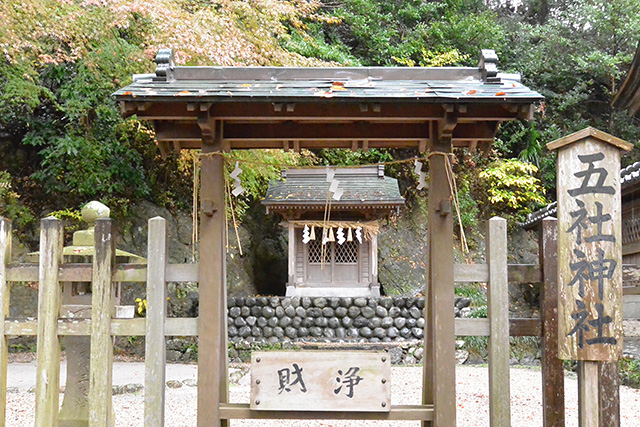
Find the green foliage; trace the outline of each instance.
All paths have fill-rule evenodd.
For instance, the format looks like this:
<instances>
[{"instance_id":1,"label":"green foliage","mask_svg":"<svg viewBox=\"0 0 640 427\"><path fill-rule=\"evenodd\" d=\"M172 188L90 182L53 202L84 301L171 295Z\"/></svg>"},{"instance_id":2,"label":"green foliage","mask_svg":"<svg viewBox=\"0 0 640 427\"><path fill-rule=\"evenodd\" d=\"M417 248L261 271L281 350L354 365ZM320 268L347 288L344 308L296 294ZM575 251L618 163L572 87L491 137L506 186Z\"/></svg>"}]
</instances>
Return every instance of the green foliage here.
<instances>
[{"instance_id":1,"label":"green foliage","mask_svg":"<svg viewBox=\"0 0 640 427\"><path fill-rule=\"evenodd\" d=\"M61 210L55 211L48 214L63 221L65 234L68 236L74 232L82 229L86 227L82 219L81 210L77 209L66 208Z\"/></svg>"},{"instance_id":2,"label":"green foliage","mask_svg":"<svg viewBox=\"0 0 640 427\"><path fill-rule=\"evenodd\" d=\"M514 159L501 159L490 164L478 174L482 191L487 196L484 201L492 215L500 215L511 221L522 221L526 215L547 202L539 180L531 174L538 171L537 166Z\"/></svg>"},{"instance_id":3,"label":"green foliage","mask_svg":"<svg viewBox=\"0 0 640 427\"><path fill-rule=\"evenodd\" d=\"M242 172L239 177L245 192L237 198L232 195L236 217L242 221L251 203L260 200L264 197L269 181L280 179L282 169L288 166L308 166L314 162L314 156L311 152L304 150L299 154L294 152L274 149L261 151L249 150L236 150L227 155L226 178L233 190L233 180L227 175L235 169L236 162L240 162ZM228 217L231 218L231 212L228 210Z\"/></svg>"},{"instance_id":4,"label":"green foliage","mask_svg":"<svg viewBox=\"0 0 640 427\"><path fill-rule=\"evenodd\" d=\"M320 53L321 58L347 63L361 63L365 65L469 65L471 57L475 62L480 48L496 48L502 45L504 37L503 31L497 24L497 15L491 10L486 9L483 0L449 0L438 2L426 2L418 0L391 1L369 0L344 0L323 6L321 16L324 20L308 19L303 22L310 30L294 44L287 42L285 46L303 55ZM319 51L320 46L331 46L325 49L330 55Z\"/></svg>"},{"instance_id":5,"label":"green foliage","mask_svg":"<svg viewBox=\"0 0 640 427\"><path fill-rule=\"evenodd\" d=\"M12 189L11 176L8 172L0 170L0 216L3 216L12 221L14 228L20 231L37 220L29 208L21 204L19 200L20 196Z\"/></svg>"},{"instance_id":6,"label":"green foliage","mask_svg":"<svg viewBox=\"0 0 640 427\"><path fill-rule=\"evenodd\" d=\"M320 149L317 154L318 163L329 166L351 166L366 165L374 163L380 163L394 160L390 150L380 149L371 149L366 151L360 150L355 151L340 149Z\"/></svg>"},{"instance_id":7,"label":"green foliage","mask_svg":"<svg viewBox=\"0 0 640 427\"><path fill-rule=\"evenodd\" d=\"M513 156L532 161L540 167L543 186L549 190L555 190L555 161L553 154L541 149L542 145L590 125L634 143L639 141L638 127L629 118L613 109L612 101L630 64L640 36L640 3L636 0L601 0L573 2L529 0L510 10L498 6L501 26L507 35L509 48L501 52L501 68L522 73L525 83L545 96L546 100L540 107L533 126L527 131L512 125L502 126L499 137Z\"/></svg>"},{"instance_id":8,"label":"green foliage","mask_svg":"<svg viewBox=\"0 0 640 427\"><path fill-rule=\"evenodd\" d=\"M476 200L472 197L471 190L471 181L468 176L458 174L457 184L458 194L458 199L460 211L460 217L456 211L455 213L455 219L465 230L473 232L478 229L478 221L479 211Z\"/></svg>"},{"instance_id":9,"label":"green foliage","mask_svg":"<svg viewBox=\"0 0 640 427\"><path fill-rule=\"evenodd\" d=\"M133 4L124 0L114 0L109 2L37 0L25 3L15 0L0 2L0 14L3 24L0 30L0 132L0 168L18 175L19 191L24 194L23 203L43 211L77 207L92 199L100 199L112 207L114 217L122 218L131 202L147 199L172 209L186 208L191 205L193 169L191 155L172 155L162 159L155 144L153 131L134 117L124 120L110 94L130 81L132 74L150 72L155 68L152 59L159 46L177 45L176 58L178 62L192 64L313 65L321 62L285 51L277 39L287 33L282 21L297 22L314 14L316 6L303 1L269 0L258 2L203 2L187 0L151 1ZM3 212L23 205L3 203Z\"/></svg>"},{"instance_id":10,"label":"green foliage","mask_svg":"<svg viewBox=\"0 0 640 427\"><path fill-rule=\"evenodd\" d=\"M636 358L623 358L619 360L620 375L622 384L631 387L636 388L640 388L640 359Z\"/></svg>"},{"instance_id":11,"label":"green foliage","mask_svg":"<svg viewBox=\"0 0 640 427\"><path fill-rule=\"evenodd\" d=\"M469 314L469 318L487 318L488 316L488 307L485 305L477 307L476 307L472 309L471 313Z\"/></svg>"},{"instance_id":12,"label":"green foliage","mask_svg":"<svg viewBox=\"0 0 640 427\"><path fill-rule=\"evenodd\" d=\"M486 306L487 302L486 293L486 286L479 283L468 283L466 284L460 284L456 285L454 292L456 296L461 296L469 298L471 301L471 307L479 307Z\"/></svg>"}]
</instances>

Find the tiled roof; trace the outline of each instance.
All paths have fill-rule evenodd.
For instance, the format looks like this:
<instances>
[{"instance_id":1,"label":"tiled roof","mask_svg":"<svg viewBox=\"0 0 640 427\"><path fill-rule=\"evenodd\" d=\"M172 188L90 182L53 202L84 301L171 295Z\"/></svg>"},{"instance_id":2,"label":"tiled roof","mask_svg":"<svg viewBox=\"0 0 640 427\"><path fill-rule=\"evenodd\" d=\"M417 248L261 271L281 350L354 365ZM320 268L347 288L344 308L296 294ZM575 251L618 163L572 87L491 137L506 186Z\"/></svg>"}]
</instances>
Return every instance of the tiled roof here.
<instances>
[{"instance_id":1,"label":"tiled roof","mask_svg":"<svg viewBox=\"0 0 640 427\"><path fill-rule=\"evenodd\" d=\"M553 202L547 206L528 215L526 221L521 225L525 228L531 228L547 217L557 217L557 202ZM637 162L621 170L620 182L622 191L633 186L640 182L640 162Z\"/></svg>"},{"instance_id":2,"label":"tiled roof","mask_svg":"<svg viewBox=\"0 0 640 427\"><path fill-rule=\"evenodd\" d=\"M155 74L136 75L132 84L115 92L116 99L120 101L174 101L178 98L186 102L223 102L244 101L249 99L267 101L302 101L311 102L331 98L335 101L341 100L355 102L359 99L370 101L382 101L395 99L424 102L470 102L483 103L502 102L529 103L544 99L540 94L522 85L518 74L498 74L496 66L498 58L493 51L483 51L479 67L327 67L305 68L279 67L261 67L175 66L171 50L161 50L156 59L158 66Z\"/></svg>"},{"instance_id":3,"label":"tiled roof","mask_svg":"<svg viewBox=\"0 0 640 427\"><path fill-rule=\"evenodd\" d=\"M384 175L384 170L376 166L356 168L336 168L334 178L339 181L339 188L343 189L344 193L339 201L331 199L333 208L362 208L395 207L404 204L404 200L400 194L397 180ZM270 182L266 196L262 203L271 209L286 208L294 206L313 208L324 208L327 201L330 182L326 181L327 169L295 169L283 172L283 179Z\"/></svg>"}]
</instances>

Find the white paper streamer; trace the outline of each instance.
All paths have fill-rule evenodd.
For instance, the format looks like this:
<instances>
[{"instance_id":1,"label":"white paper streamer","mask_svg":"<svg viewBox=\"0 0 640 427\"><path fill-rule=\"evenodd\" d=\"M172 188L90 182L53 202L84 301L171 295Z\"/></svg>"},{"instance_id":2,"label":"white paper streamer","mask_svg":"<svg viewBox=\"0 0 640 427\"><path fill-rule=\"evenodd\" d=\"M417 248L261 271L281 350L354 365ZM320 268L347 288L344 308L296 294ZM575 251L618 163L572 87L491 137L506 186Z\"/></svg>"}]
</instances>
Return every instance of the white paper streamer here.
<instances>
[{"instance_id":1,"label":"white paper streamer","mask_svg":"<svg viewBox=\"0 0 640 427\"><path fill-rule=\"evenodd\" d=\"M326 169L327 173L326 182L332 182L334 179L335 174L335 170L330 168L328 168Z\"/></svg>"},{"instance_id":2,"label":"white paper streamer","mask_svg":"<svg viewBox=\"0 0 640 427\"><path fill-rule=\"evenodd\" d=\"M414 173L418 174L419 178L418 177L418 182L417 189L420 190L426 187L426 175L422 170L423 163L421 162L416 158L414 161Z\"/></svg>"},{"instance_id":3,"label":"white paper streamer","mask_svg":"<svg viewBox=\"0 0 640 427\"><path fill-rule=\"evenodd\" d=\"M303 238L302 240L304 244L307 244L311 239L310 234L310 230L308 225L305 225L303 232Z\"/></svg>"},{"instance_id":4,"label":"white paper streamer","mask_svg":"<svg viewBox=\"0 0 640 427\"><path fill-rule=\"evenodd\" d=\"M243 187L241 185L241 180L239 179L239 175L243 172L241 168L239 166L239 162L236 162L236 165L234 170L230 173L230 177L234 179L234 189L232 190L232 194L236 197L243 193L245 191Z\"/></svg>"},{"instance_id":5,"label":"white paper streamer","mask_svg":"<svg viewBox=\"0 0 640 427\"><path fill-rule=\"evenodd\" d=\"M344 232L342 227L338 227L336 234L336 238L339 245L342 245L346 240Z\"/></svg>"},{"instance_id":6,"label":"white paper streamer","mask_svg":"<svg viewBox=\"0 0 640 427\"><path fill-rule=\"evenodd\" d=\"M362 229L360 226L356 228L355 231L356 238L361 245L362 243Z\"/></svg>"},{"instance_id":7,"label":"white paper streamer","mask_svg":"<svg viewBox=\"0 0 640 427\"><path fill-rule=\"evenodd\" d=\"M323 228L322 239L322 245L326 245L329 241L329 235L328 230L327 228Z\"/></svg>"},{"instance_id":8,"label":"white paper streamer","mask_svg":"<svg viewBox=\"0 0 640 427\"><path fill-rule=\"evenodd\" d=\"M335 169L327 168L327 174L326 181L330 183L329 192L333 194L332 198L337 201L339 201L344 193L343 189L338 188L340 181L335 178Z\"/></svg>"}]
</instances>

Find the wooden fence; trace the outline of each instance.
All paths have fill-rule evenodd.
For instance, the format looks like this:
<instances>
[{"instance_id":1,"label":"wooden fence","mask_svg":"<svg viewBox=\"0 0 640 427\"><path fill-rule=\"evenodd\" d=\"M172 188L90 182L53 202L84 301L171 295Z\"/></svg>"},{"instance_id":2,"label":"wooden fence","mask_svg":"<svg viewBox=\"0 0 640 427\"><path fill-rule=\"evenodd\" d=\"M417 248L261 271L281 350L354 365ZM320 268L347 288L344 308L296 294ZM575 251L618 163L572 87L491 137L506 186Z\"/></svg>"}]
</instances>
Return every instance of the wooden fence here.
<instances>
[{"instance_id":1,"label":"wooden fence","mask_svg":"<svg viewBox=\"0 0 640 427\"><path fill-rule=\"evenodd\" d=\"M146 425L160 426L164 424L165 382L165 336L198 336L198 318L166 318L167 282L198 282L198 264L169 264L167 254L167 226L165 220L159 217L149 220L148 265L115 263L111 220L98 219L95 229L95 255L91 264L62 263L63 231L61 222L54 218L43 219L41 224L40 264L11 264L11 224L0 217L0 305L3 320L0 325L0 427L5 425L8 336L37 335L36 426L56 425L59 408L60 336L91 336L91 360L89 401L91 426L108 426L113 424L111 407L113 336L146 336L144 407ZM564 378L561 361L557 359L556 231L555 220L544 220L540 244L541 265L507 265L506 222L498 217L489 221L487 244L487 264L455 265L455 282L488 282L488 319L455 319L455 333L459 336L489 336L490 415L492 426L510 426L509 355L509 336L540 336L542 340L543 414L545 426L564 426ZM299 418L408 419L431 420L433 411L428 405L394 405L389 413L341 413L267 412L251 410L248 404L220 403L220 410L225 418ZM113 319L112 288L116 282L147 282L147 318ZM508 319L508 283L536 283L543 283L541 318L529 319ZM59 318L61 282L93 282L92 319ZM38 282L38 319L8 319L10 282ZM638 267L625 266L625 278L640 277ZM210 393L199 386L198 393Z\"/></svg>"}]
</instances>

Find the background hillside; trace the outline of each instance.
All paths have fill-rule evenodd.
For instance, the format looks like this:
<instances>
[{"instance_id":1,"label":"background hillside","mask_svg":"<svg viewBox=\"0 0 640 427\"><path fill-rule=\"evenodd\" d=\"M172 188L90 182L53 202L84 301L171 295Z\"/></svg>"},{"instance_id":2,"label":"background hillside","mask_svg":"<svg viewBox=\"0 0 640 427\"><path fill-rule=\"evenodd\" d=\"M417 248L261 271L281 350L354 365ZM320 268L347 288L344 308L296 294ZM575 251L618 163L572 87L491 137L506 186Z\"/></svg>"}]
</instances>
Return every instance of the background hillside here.
<instances>
[{"instance_id":1,"label":"background hillside","mask_svg":"<svg viewBox=\"0 0 640 427\"><path fill-rule=\"evenodd\" d=\"M33 250L37 244L38 219L51 212L68 220L70 233L78 224L78 211L88 200L97 199L110 206L121 227L123 244L140 252L145 250L141 239L146 213L153 211L173 216L176 224L183 224L180 242L185 248L173 258L187 258L195 154L187 152L162 158L155 144L153 129L134 117L123 120L110 94L131 81L131 74L154 71L153 58L159 47L174 47L178 63L192 65L280 65L284 66L349 65L420 66L475 65L481 48L492 48L499 54L501 71L523 73L523 83L547 96L532 122L505 123L488 159L460 152L456 166L463 211L460 221L472 236L481 219L497 213L508 217L513 223L554 196L555 158L543 149L545 143L590 125L639 145L640 131L636 119L611 108L611 102L628 69L640 37L640 0L528 0L513 2L506 0L326 0L321 2L301 0L82 0L4 0L0 5L0 213L12 220L22 242ZM273 277L272 267L278 269L282 241L275 218L266 219L259 203L269 179L278 175L279 167L246 167L243 184L249 191L235 206L249 245L250 267L236 273L249 281ZM390 167L386 173L399 178L408 207L387 227L389 243L421 241L425 195L415 190L415 177L408 165ZM356 164L410 157L416 153L399 151L356 153L327 150L297 155L278 152L232 153L235 157L280 164ZM415 244L416 254L380 254L393 266L420 260L420 246ZM419 274L396 286L399 293L420 282ZM405 276L389 267L389 283ZM636 149L623 161L630 163L639 157Z\"/></svg>"}]
</instances>

